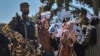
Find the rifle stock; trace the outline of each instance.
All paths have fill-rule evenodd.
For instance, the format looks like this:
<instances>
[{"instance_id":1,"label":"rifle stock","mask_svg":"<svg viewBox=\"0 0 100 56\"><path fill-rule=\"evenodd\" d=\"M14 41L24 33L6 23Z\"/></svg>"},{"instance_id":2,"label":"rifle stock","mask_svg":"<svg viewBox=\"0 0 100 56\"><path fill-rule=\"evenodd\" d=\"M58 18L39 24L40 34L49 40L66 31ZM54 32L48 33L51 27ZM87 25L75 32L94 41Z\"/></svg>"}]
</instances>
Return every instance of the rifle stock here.
<instances>
[{"instance_id":1,"label":"rifle stock","mask_svg":"<svg viewBox=\"0 0 100 56\"><path fill-rule=\"evenodd\" d=\"M26 44L30 50L34 51L34 49L28 40L25 39Z\"/></svg>"}]
</instances>

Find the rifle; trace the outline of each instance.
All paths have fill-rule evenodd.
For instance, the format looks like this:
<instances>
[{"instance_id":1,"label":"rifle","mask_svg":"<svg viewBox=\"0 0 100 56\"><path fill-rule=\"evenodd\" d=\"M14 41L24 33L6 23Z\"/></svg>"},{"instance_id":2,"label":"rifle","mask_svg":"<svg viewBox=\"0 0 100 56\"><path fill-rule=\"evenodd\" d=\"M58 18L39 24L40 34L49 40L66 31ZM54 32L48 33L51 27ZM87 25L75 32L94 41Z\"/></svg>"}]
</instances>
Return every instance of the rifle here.
<instances>
[{"instance_id":1,"label":"rifle","mask_svg":"<svg viewBox=\"0 0 100 56\"><path fill-rule=\"evenodd\" d=\"M22 22L24 26L25 34L25 40L26 44L32 52L33 50L34 52L34 49L30 43L27 37L27 27L25 23L23 22Z\"/></svg>"},{"instance_id":2,"label":"rifle","mask_svg":"<svg viewBox=\"0 0 100 56\"><path fill-rule=\"evenodd\" d=\"M25 39L25 42L28 47L31 51L34 51L34 48L33 47L28 40Z\"/></svg>"},{"instance_id":3,"label":"rifle","mask_svg":"<svg viewBox=\"0 0 100 56\"><path fill-rule=\"evenodd\" d=\"M26 43L26 44L29 48L30 50L34 51L34 49L31 44L27 37L27 28L26 24L22 21L20 21L24 19L23 18L22 19L18 13L16 13L16 17L18 22L22 23L24 25L25 35L25 39L24 39Z\"/></svg>"}]
</instances>

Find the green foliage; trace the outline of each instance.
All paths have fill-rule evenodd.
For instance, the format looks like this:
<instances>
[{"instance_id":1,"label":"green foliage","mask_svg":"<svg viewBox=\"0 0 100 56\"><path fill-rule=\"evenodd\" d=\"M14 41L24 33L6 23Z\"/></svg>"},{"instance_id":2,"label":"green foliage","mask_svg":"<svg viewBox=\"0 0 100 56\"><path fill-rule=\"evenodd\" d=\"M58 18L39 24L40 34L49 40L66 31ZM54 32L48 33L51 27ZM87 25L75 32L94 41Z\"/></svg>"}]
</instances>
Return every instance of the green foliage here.
<instances>
[{"instance_id":1,"label":"green foliage","mask_svg":"<svg viewBox=\"0 0 100 56\"><path fill-rule=\"evenodd\" d=\"M51 8L54 2L54 0L48 0L47 4L44 8L44 11L49 11Z\"/></svg>"},{"instance_id":2,"label":"green foliage","mask_svg":"<svg viewBox=\"0 0 100 56\"><path fill-rule=\"evenodd\" d=\"M37 18L37 14L33 16L32 17L32 21L35 22L36 22Z\"/></svg>"},{"instance_id":3,"label":"green foliage","mask_svg":"<svg viewBox=\"0 0 100 56\"><path fill-rule=\"evenodd\" d=\"M68 10L69 10L69 3L73 1L71 0L40 0L41 3L45 3L43 2L48 1L46 5L45 7L44 5L43 11L51 11L51 16L50 18L52 18L55 14L56 16L58 9L59 11L61 7L63 7L64 2L65 4L65 9ZM54 3L57 3L58 8L57 9L53 9L51 10L52 6Z\"/></svg>"},{"instance_id":4,"label":"green foliage","mask_svg":"<svg viewBox=\"0 0 100 56\"><path fill-rule=\"evenodd\" d=\"M43 3L47 0L40 0L41 3Z\"/></svg>"},{"instance_id":5,"label":"green foliage","mask_svg":"<svg viewBox=\"0 0 100 56\"><path fill-rule=\"evenodd\" d=\"M43 2L48 1L46 6L44 6L44 11L49 11L54 3L56 3L57 3L58 8L61 7L63 7L63 3L65 3L67 8L70 8L68 7L69 5L68 6L69 2L72 2L72 0L56 0L57 1L55 2L55 0L44 0L40 0L41 3L45 3Z\"/></svg>"},{"instance_id":6,"label":"green foliage","mask_svg":"<svg viewBox=\"0 0 100 56\"><path fill-rule=\"evenodd\" d=\"M77 0L80 2L84 4L86 4L90 6L91 7L93 7L93 3L92 0Z\"/></svg>"}]
</instances>

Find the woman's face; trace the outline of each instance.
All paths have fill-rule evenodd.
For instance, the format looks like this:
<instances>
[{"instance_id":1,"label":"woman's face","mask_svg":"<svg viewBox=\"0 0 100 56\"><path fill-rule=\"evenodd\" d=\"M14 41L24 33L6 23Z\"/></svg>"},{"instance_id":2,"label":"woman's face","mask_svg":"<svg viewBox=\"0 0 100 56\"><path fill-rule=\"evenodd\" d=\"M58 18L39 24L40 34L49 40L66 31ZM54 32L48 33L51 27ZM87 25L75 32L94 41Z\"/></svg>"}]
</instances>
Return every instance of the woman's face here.
<instances>
[{"instance_id":1,"label":"woman's face","mask_svg":"<svg viewBox=\"0 0 100 56\"><path fill-rule=\"evenodd\" d=\"M73 27L73 23L68 23L70 24L67 24L66 28L68 29L72 29Z\"/></svg>"},{"instance_id":2,"label":"woman's face","mask_svg":"<svg viewBox=\"0 0 100 56\"><path fill-rule=\"evenodd\" d=\"M49 24L47 20L46 19L44 26L45 29L49 29Z\"/></svg>"},{"instance_id":3,"label":"woman's face","mask_svg":"<svg viewBox=\"0 0 100 56\"><path fill-rule=\"evenodd\" d=\"M78 19L77 22L77 23L81 23L82 19Z\"/></svg>"},{"instance_id":4,"label":"woman's face","mask_svg":"<svg viewBox=\"0 0 100 56\"><path fill-rule=\"evenodd\" d=\"M70 28L70 24L66 24L66 29L69 29Z\"/></svg>"},{"instance_id":5,"label":"woman's face","mask_svg":"<svg viewBox=\"0 0 100 56\"><path fill-rule=\"evenodd\" d=\"M65 24L61 27L64 29L67 29L67 24Z\"/></svg>"}]
</instances>

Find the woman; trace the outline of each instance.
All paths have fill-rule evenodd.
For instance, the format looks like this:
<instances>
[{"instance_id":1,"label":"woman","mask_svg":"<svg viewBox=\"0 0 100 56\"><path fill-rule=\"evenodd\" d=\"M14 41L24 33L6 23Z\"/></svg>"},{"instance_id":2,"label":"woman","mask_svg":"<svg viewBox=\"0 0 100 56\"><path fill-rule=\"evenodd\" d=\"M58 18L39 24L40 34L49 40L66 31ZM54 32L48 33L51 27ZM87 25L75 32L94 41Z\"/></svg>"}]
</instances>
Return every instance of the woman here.
<instances>
[{"instance_id":1,"label":"woman","mask_svg":"<svg viewBox=\"0 0 100 56\"><path fill-rule=\"evenodd\" d=\"M63 30L62 36L60 40L60 46L58 56L72 56L73 54L73 46L76 41L75 34L74 30L73 29L74 23L71 21L67 22L64 26L65 30Z\"/></svg>"},{"instance_id":2,"label":"woman","mask_svg":"<svg viewBox=\"0 0 100 56\"><path fill-rule=\"evenodd\" d=\"M39 30L39 34L38 32L39 36L39 39L40 43L42 46L42 55L45 56L54 56L53 49L50 42L51 36L48 30L49 26L47 19L41 19L41 26Z\"/></svg>"}]
</instances>

